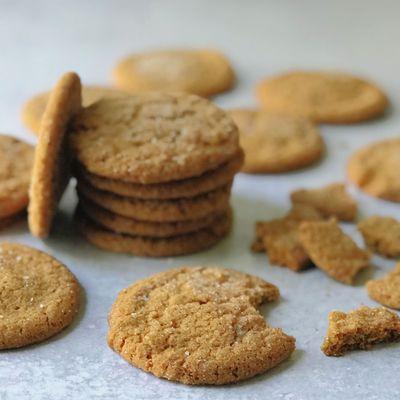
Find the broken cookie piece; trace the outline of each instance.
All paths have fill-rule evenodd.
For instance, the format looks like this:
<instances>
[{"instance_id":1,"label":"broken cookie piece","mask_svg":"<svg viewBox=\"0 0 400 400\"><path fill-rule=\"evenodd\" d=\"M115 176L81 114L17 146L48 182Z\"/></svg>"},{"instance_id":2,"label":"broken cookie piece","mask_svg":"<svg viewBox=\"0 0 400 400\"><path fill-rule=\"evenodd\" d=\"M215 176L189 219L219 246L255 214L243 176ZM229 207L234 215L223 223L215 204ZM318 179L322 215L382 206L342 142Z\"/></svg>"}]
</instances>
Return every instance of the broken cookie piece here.
<instances>
[{"instance_id":1,"label":"broken cookie piece","mask_svg":"<svg viewBox=\"0 0 400 400\"><path fill-rule=\"evenodd\" d=\"M349 351L358 349L367 350L373 345L386 342L394 342L400 339L400 318L394 313L383 307L377 308L371 308L363 306L358 309L347 313L339 311L334 311L329 314L329 325L327 335L322 345L321 350L328 356L340 356Z\"/></svg>"}]
</instances>

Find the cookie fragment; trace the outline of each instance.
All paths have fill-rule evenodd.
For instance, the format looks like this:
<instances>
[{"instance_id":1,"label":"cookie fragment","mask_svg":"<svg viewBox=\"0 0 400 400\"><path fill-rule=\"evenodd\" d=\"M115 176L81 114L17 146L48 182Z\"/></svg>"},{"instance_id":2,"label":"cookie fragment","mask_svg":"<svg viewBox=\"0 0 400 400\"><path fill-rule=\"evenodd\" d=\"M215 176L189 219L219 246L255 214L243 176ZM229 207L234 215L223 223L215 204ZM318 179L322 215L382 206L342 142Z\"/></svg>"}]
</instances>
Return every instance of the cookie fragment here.
<instances>
[{"instance_id":1,"label":"cookie fragment","mask_svg":"<svg viewBox=\"0 0 400 400\"><path fill-rule=\"evenodd\" d=\"M335 220L327 221L306 221L301 223L298 230L298 236L301 244L313 263L333 278L345 284L352 284L357 273L368 267L369 263L370 255L367 251L360 249L352 239L343 232Z\"/></svg>"},{"instance_id":2,"label":"cookie fragment","mask_svg":"<svg viewBox=\"0 0 400 400\"><path fill-rule=\"evenodd\" d=\"M373 251L387 257L391 257L395 258L400 256L400 222L394 218L378 216L372 216L361 221L358 225L358 229L361 233L367 246Z\"/></svg>"},{"instance_id":3,"label":"cookie fragment","mask_svg":"<svg viewBox=\"0 0 400 400\"><path fill-rule=\"evenodd\" d=\"M397 263L395 268L392 270L385 276L381 279L373 280L367 282L366 288L370 297L381 304L388 307L396 309L400 309L400 263Z\"/></svg>"},{"instance_id":4,"label":"cookie fragment","mask_svg":"<svg viewBox=\"0 0 400 400\"><path fill-rule=\"evenodd\" d=\"M393 342L400 340L400 318L394 313L383 307L377 308L371 308L363 306L358 309L347 313L336 311L329 313L329 325L327 335L321 348L324 353L328 356L341 356L349 351L358 349L365 350L369 350L374 344Z\"/></svg>"},{"instance_id":5,"label":"cookie fragment","mask_svg":"<svg viewBox=\"0 0 400 400\"><path fill-rule=\"evenodd\" d=\"M306 204L315 208L325 216L323 217L335 217L340 220L345 221L354 221L357 211L357 204L351 196L346 192L345 185L340 183L334 183L319 189L303 189L297 190L291 193L291 201L295 204L299 203Z\"/></svg>"},{"instance_id":6,"label":"cookie fragment","mask_svg":"<svg viewBox=\"0 0 400 400\"><path fill-rule=\"evenodd\" d=\"M295 347L295 339L287 335L280 329L270 327L256 308L264 302L276 300L280 295L277 287L259 278L236 271L217 267L182 267L163 272L136 283L121 291L109 314L108 345L130 363L159 377L192 385L207 384L220 385L239 381L267 371L289 357Z\"/></svg>"}]
</instances>

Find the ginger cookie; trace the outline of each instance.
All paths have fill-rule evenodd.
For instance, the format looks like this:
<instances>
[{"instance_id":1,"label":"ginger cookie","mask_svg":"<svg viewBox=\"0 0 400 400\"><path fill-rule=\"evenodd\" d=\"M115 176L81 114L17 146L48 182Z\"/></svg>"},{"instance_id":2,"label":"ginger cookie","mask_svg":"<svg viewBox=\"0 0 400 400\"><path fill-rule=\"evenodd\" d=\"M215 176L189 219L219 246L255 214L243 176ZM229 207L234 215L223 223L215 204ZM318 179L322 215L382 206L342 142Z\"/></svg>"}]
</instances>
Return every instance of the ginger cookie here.
<instances>
[{"instance_id":1,"label":"ginger cookie","mask_svg":"<svg viewBox=\"0 0 400 400\"><path fill-rule=\"evenodd\" d=\"M0 219L7 218L19 213L27 207L29 199L28 192L34 153L34 148L30 145L14 137L4 135L0 135Z\"/></svg>"},{"instance_id":2,"label":"ginger cookie","mask_svg":"<svg viewBox=\"0 0 400 400\"><path fill-rule=\"evenodd\" d=\"M28 100L24 105L22 111L22 119L26 127L33 132L37 134L39 133L41 119L48 103L51 92L45 92L37 95ZM128 94L123 91L109 87L101 86L89 85L82 87L82 105L85 107L89 106L102 98L115 98L127 96Z\"/></svg>"},{"instance_id":3,"label":"ginger cookie","mask_svg":"<svg viewBox=\"0 0 400 400\"><path fill-rule=\"evenodd\" d=\"M364 147L357 151L351 156L347 169L349 180L365 192L372 196L395 202L400 202L400 181L399 177L400 165L400 138L395 138L373 143Z\"/></svg>"},{"instance_id":4,"label":"ginger cookie","mask_svg":"<svg viewBox=\"0 0 400 400\"><path fill-rule=\"evenodd\" d=\"M182 267L163 272L136 283L120 292L109 314L109 324L108 341L109 346L131 364L153 374L158 377L191 385L217 385L237 382L265 372L288 358L295 348L295 339L287 335L280 329L269 326L257 309L262 303L273 301L279 297L279 291L277 287L257 277L236 271L217 267Z\"/></svg>"},{"instance_id":5,"label":"ginger cookie","mask_svg":"<svg viewBox=\"0 0 400 400\"><path fill-rule=\"evenodd\" d=\"M203 218L215 213L224 211L228 208L231 188L231 184L211 192L191 198L187 198L168 200L146 200L119 196L87 186L78 183L78 194L100 206L118 215L143 221L164 222L173 222L190 220Z\"/></svg>"},{"instance_id":6,"label":"ginger cookie","mask_svg":"<svg viewBox=\"0 0 400 400\"><path fill-rule=\"evenodd\" d=\"M77 281L73 274L62 264L52 257L40 251L20 244L2 242L0 248L0 349L17 348L47 339L71 324L78 310L80 289Z\"/></svg>"},{"instance_id":7,"label":"ginger cookie","mask_svg":"<svg viewBox=\"0 0 400 400\"><path fill-rule=\"evenodd\" d=\"M210 192L227 185L234 177L241 167L244 159L243 152L240 150L234 158L216 169L196 177L178 181L173 181L160 184L149 184L145 185L103 178L89 173L78 167L76 173L78 179L86 185L89 185L101 190L113 193L121 196L134 197L140 199L156 199L160 200L193 197Z\"/></svg>"},{"instance_id":8,"label":"ginger cookie","mask_svg":"<svg viewBox=\"0 0 400 400\"><path fill-rule=\"evenodd\" d=\"M104 99L85 109L76 117L71 134L71 144L78 162L90 173L105 178L145 184L160 183L195 177L215 169L232 159L239 151L237 128L231 118L224 112L207 100L194 95L182 94L148 93L119 99Z\"/></svg>"},{"instance_id":9,"label":"ginger cookie","mask_svg":"<svg viewBox=\"0 0 400 400\"><path fill-rule=\"evenodd\" d=\"M338 281L347 284L352 284L357 273L369 266L370 255L367 251L360 249L352 239L343 232L335 220L327 221L306 221L301 223L298 230L298 234L299 240L305 251L316 266Z\"/></svg>"},{"instance_id":10,"label":"ginger cookie","mask_svg":"<svg viewBox=\"0 0 400 400\"><path fill-rule=\"evenodd\" d=\"M32 235L43 238L48 236L59 200L68 184L70 176L70 155L66 135L67 127L71 118L81 109L81 85L79 76L70 71L62 76L51 93L40 126L38 143L36 147L29 195L30 199L28 210L28 223Z\"/></svg>"},{"instance_id":11,"label":"ginger cookie","mask_svg":"<svg viewBox=\"0 0 400 400\"><path fill-rule=\"evenodd\" d=\"M257 96L262 106L268 111L306 117L316 122L339 124L354 123L370 119L383 114L388 104L387 96L375 84L351 75L342 73L314 71L294 71L263 80L257 87Z\"/></svg>"},{"instance_id":12,"label":"ginger cookie","mask_svg":"<svg viewBox=\"0 0 400 400\"><path fill-rule=\"evenodd\" d=\"M197 231L210 225L217 219L227 214L227 211L211 214L203 218L191 220L174 222L152 222L136 220L131 218L124 217L109 211L87 200L81 198L79 205L85 215L87 215L89 218L107 229L117 233L142 236L157 237L168 237L186 234Z\"/></svg>"},{"instance_id":13,"label":"ginger cookie","mask_svg":"<svg viewBox=\"0 0 400 400\"><path fill-rule=\"evenodd\" d=\"M369 296L376 301L383 305L396 309L400 309L400 263L397 263L395 268L391 271L384 277L382 279L374 280L367 282L366 286Z\"/></svg>"},{"instance_id":14,"label":"ginger cookie","mask_svg":"<svg viewBox=\"0 0 400 400\"><path fill-rule=\"evenodd\" d=\"M352 221L355 219L357 212L357 204L353 198L346 192L345 185L340 183L334 183L322 188L316 189L300 189L292 192L290 196L293 204L305 204L313 207L321 213L325 218L330 217L335 217L340 220L345 221Z\"/></svg>"},{"instance_id":15,"label":"ginger cookie","mask_svg":"<svg viewBox=\"0 0 400 400\"><path fill-rule=\"evenodd\" d=\"M338 311L334 311L329 314L329 325L327 335L321 348L325 355L330 356L341 356L349 351L358 349L367 350L376 344L394 342L400 340L400 318L394 313L383 307L377 308L371 308L363 306L358 309L347 313Z\"/></svg>"},{"instance_id":16,"label":"ginger cookie","mask_svg":"<svg viewBox=\"0 0 400 400\"><path fill-rule=\"evenodd\" d=\"M323 141L316 126L310 121L304 118L272 114L268 112L242 109L237 109L229 112L239 129L240 143L245 153L245 161L242 171L249 173L278 173L301 168L309 165L320 159L323 153L324 147Z\"/></svg>"},{"instance_id":17,"label":"ginger cookie","mask_svg":"<svg viewBox=\"0 0 400 400\"><path fill-rule=\"evenodd\" d=\"M395 258L400 256L400 222L394 218L378 216L372 216L361 221L358 225L358 229L361 233L367 246L373 251L387 257Z\"/></svg>"},{"instance_id":18,"label":"ginger cookie","mask_svg":"<svg viewBox=\"0 0 400 400\"><path fill-rule=\"evenodd\" d=\"M216 244L230 232L232 223L232 216L226 214L214 220L209 226L192 233L165 238L155 237L136 236L116 233L102 227L81 214L78 211L77 218L80 230L84 237L92 244L102 249L113 252L132 254L136 256L151 257L169 257L188 254L202 251Z\"/></svg>"},{"instance_id":19,"label":"ginger cookie","mask_svg":"<svg viewBox=\"0 0 400 400\"><path fill-rule=\"evenodd\" d=\"M175 50L155 51L130 55L119 62L113 71L113 81L117 87L136 93L150 91L170 91L185 92L207 97L229 90L234 84L235 78L233 70L227 58L222 54L214 50L204 49L200 50Z\"/></svg>"}]
</instances>

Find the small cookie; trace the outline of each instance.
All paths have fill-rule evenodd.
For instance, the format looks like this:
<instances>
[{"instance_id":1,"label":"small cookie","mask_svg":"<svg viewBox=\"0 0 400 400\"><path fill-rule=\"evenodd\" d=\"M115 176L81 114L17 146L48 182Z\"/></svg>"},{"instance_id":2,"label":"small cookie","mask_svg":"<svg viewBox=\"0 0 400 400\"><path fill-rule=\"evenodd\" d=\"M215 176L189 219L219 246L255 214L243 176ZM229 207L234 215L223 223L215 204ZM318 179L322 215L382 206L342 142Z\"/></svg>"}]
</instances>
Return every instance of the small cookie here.
<instances>
[{"instance_id":1,"label":"small cookie","mask_svg":"<svg viewBox=\"0 0 400 400\"><path fill-rule=\"evenodd\" d=\"M145 185L115 180L106 179L89 173L82 168L77 168L76 175L78 179L86 185L90 185L98 189L116 194L121 196L134 197L140 199L156 199L160 200L169 199L176 199L189 197L193 197L213 191L228 184L239 170L242 165L244 156L241 149L234 158L216 169L196 177L178 181L174 181L161 184L149 184Z\"/></svg>"},{"instance_id":2,"label":"small cookie","mask_svg":"<svg viewBox=\"0 0 400 400\"><path fill-rule=\"evenodd\" d=\"M325 218L325 215L312 205L304 203L294 203L288 213L287 213L285 218L295 221L308 221L321 220Z\"/></svg>"},{"instance_id":3,"label":"small cookie","mask_svg":"<svg viewBox=\"0 0 400 400\"><path fill-rule=\"evenodd\" d=\"M217 219L228 213L226 211L210 215L201 219L175 222L162 222L164 223L142 221L124 217L111 212L101 207L90 201L81 198L79 204L82 210L89 218L107 229L117 233L141 236L158 237L171 237L197 231L210 225Z\"/></svg>"},{"instance_id":4,"label":"small cookie","mask_svg":"<svg viewBox=\"0 0 400 400\"><path fill-rule=\"evenodd\" d=\"M185 92L207 97L228 90L234 85L235 77L231 65L224 55L214 50L177 50L155 51L130 55L119 62L113 71L113 80L116 86L135 93L149 91L172 91Z\"/></svg>"},{"instance_id":5,"label":"small cookie","mask_svg":"<svg viewBox=\"0 0 400 400\"><path fill-rule=\"evenodd\" d=\"M394 218L378 216L372 216L361 221L358 225L358 229L361 233L368 248L375 252L385 256L394 258L400 256L400 222Z\"/></svg>"},{"instance_id":6,"label":"small cookie","mask_svg":"<svg viewBox=\"0 0 400 400\"><path fill-rule=\"evenodd\" d=\"M265 109L269 111L307 117L316 122L339 124L344 123L353 123L373 118L383 114L388 104L387 96L376 86L372 83L348 74L329 72L307 71L296 71L265 79L257 86L257 95L260 102Z\"/></svg>"},{"instance_id":7,"label":"small cookie","mask_svg":"<svg viewBox=\"0 0 400 400\"><path fill-rule=\"evenodd\" d=\"M366 285L367 290L370 297L381 304L395 309L400 309L400 263L397 263L396 267L391 271L387 275L381 279L368 281Z\"/></svg>"},{"instance_id":8,"label":"small cookie","mask_svg":"<svg viewBox=\"0 0 400 400\"><path fill-rule=\"evenodd\" d=\"M336 311L329 313L329 328L321 349L328 356L341 356L349 351L358 349L367 350L376 344L394 342L400 340L400 318L394 313L383 307L377 308L371 308L363 306L358 309L347 313Z\"/></svg>"},{"instance_id":9,"label":"small cookie","mask_svg":"<svg viewBox=\"0 0 400 400\"><path fill-rule=\"evenodd\" d=\"M249 173L278 173L301 168L309 165L319 160L323 154L324 144L316 126L310 121L304 118L278 115L263 111L237 109L229 112L239 129L240 143L245 153L245 161L242 171Z\"/></svg>"},{"instance_id":10,"label":"small cookie","mask_svg":"<svg viewBox=\"0 0 400 400\"><path fill-rule=\"evenodd\" d=\"M231 184L223 187L212 192L191 198L187 198L170 200L144 200L119 196L87 186L82 185L80 181L78 184L78 193L81 197L86 198L98 205L118 215L143 221L162 222L171 222L184 221L203 218L215 213L224 211L228 208L231 188Z\"/></svg>"},{"instance_id":11,"label":"small cookie","mask_svg":"<svg viewBox=\"0 0 400 400\"><path fill-rule=\"evenodd\" d=\"M194 95L182 94L148 93L140 95L117 99L104 99L85 109L75 119L71 135L71 144L78 162L90 173L110 179L146 184L166 182L194 177L213 170L231 160L239 151L237 127L228 115L207 100Z\"/></svg>"},{"instance_id":12,"label":"small cookie","mask_svg":"<svg viewBox=\"0 0 400 400\"><path fill-rule=\"evenodd\" d=\"M319 189L303 189L297 190L291 193L290 197L293 204L306 204L313 207L323 214L324 217L335 217L340 220L345 221L352 221L355 219L357 212L357 204L355 201L346 191L345 185L340 183L334 183Z\"/></svg>"},{"instance_id":13,"label":"small cookie","mask_svg":"<svg viewBox=\"0 0 400 400\"><path fill-rule=\"evenodd\" d=\"M66 134L67 127L72 117L81 109L81 85L79 76L75 73L70 72L63 75L52 91L45 111L40 126L38 143L36 147L31 182L29 192L28 223L32 235L42 238L48 237L59 200L69 182L70 174L70 157Z\"/></svg>"},{"instance_id":14,"label":"small cookie","mask_svg":"<svg viewBox=\"0 0 400 400\"><path fill-rule=\"evenodd\" d=\"M232 219L231 215L225 215L214 220L214 222L207 227L191 233L167 238L136 236L115 233L100 226L78 212L77 217L79 227L81 232L86 239L95 246L108 251L114 252L131 254L136 256L151 257L169 257L193 253L202 251L216 244L231 231Z\"/></svg>"},{"instance_id":15,"label":"small cookie","mask_svg":"<svg viewBox=\"0 0 400 400\"><path fill-rule=\"evenodd\" d=\"M32 248L14 243L0 243L0 349L16 348L44 340L58 333L72 322L78 310L80 289L77 281L73 274L62 264L51 256Z\"/></svg>"},{"instance_id":16,"label":"small cookie","mask_svg":"<svg viewBox=\"0 0 400 400\"><path fill-rule=\"evenodd\" d=\"M399 177L400 165L400 138L395 138L373 143L362 148L353 154L349 161L347 169L349 179L362 190L372 196L395 202L400 202L400 181Z\"/></svg>"},{"instance_id":17,"label":"small cookie","mask_svg":"<svg viewBox=\"0 0 400 400\"><path fill-rule=\"evenodd\" d=\"M346 284L352 284L358 272L368 267L369 263L370 255L367 251L360 249L352 239L343 232L335 220L327 221L306 221L301 223L299 227L298 234L299 240L305 251L316 266L321 269L334 279Z\"/></svg>"},{"instance_id":18,"label":"small cookie","mask_svg":"<svg viewBox=\"0 0 400 400\"><path fill-rule=\"evenodd\" d=\"M153 374L158 377L193 385L201 385L208 384L217 385L237 382L265 372L288 358L295 348L295 339L285 334L281 329L270 327L256 308L263 303L276 300L280 295L277 287L259 278L237 271L215 267L182 267L163 272L136 283L120 292L109 314L109 324L108 341L109 346L131 364Z\"/></svg>"},{"instance_id":19,"label":"small cookie","mask_svg":"<svg viewBox=\"0 0 400 400\"><path fill-rule=\"evenodd\" d=\"M34 133L38 134L40 127L40 123L48 102L51 92L45 92L37 95L28 100L24 105L22 111L22 119L26 127ZM114 98L123 97L128 95L126 92L109 87L97 86L89 86L82 86L82 105L85 107L89 106L102 98Z\"/></svg>"},{"instance_id":20,"label":"small cookie","mask_svg":"<svg viewBox=\"0 0 400 400\"><path fill-rule=\"evenodd\" d=\"M30 145L14 137L4 135L0 135L0 219L4 219L20 212L25 209L29 202L28 192L32 166L33 162L34 148Z\"/></svg>"}]
</instances>

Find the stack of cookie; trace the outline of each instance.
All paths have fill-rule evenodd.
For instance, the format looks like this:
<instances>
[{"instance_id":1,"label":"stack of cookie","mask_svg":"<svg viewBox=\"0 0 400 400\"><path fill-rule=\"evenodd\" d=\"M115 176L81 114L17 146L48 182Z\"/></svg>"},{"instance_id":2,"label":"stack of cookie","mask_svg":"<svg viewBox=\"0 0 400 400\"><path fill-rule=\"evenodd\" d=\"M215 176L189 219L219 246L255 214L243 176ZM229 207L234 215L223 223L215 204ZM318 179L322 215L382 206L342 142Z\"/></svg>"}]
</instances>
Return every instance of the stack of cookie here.
<instances>
[{"instance_id":1,"label":"stack of cookie","mask_svg":"<svg viewBox=\"0 0 400 400\"><path fill-rule=\"evenodd\" d=\"M149 93L140 95L114 99L104 99L85 109L73 120L70 133L71 145L75 160L75 171L79 201L77 216L81 230L87 239L100 248L142 256L170 256L190 253L202 250L216 243L230 231L232 217L229 202L232 183L235 173L240 170L243 160L243 153L239 146L237 128L230 117L207 100L194 95L181 94Z\"/></svg>"}]
</instances>

